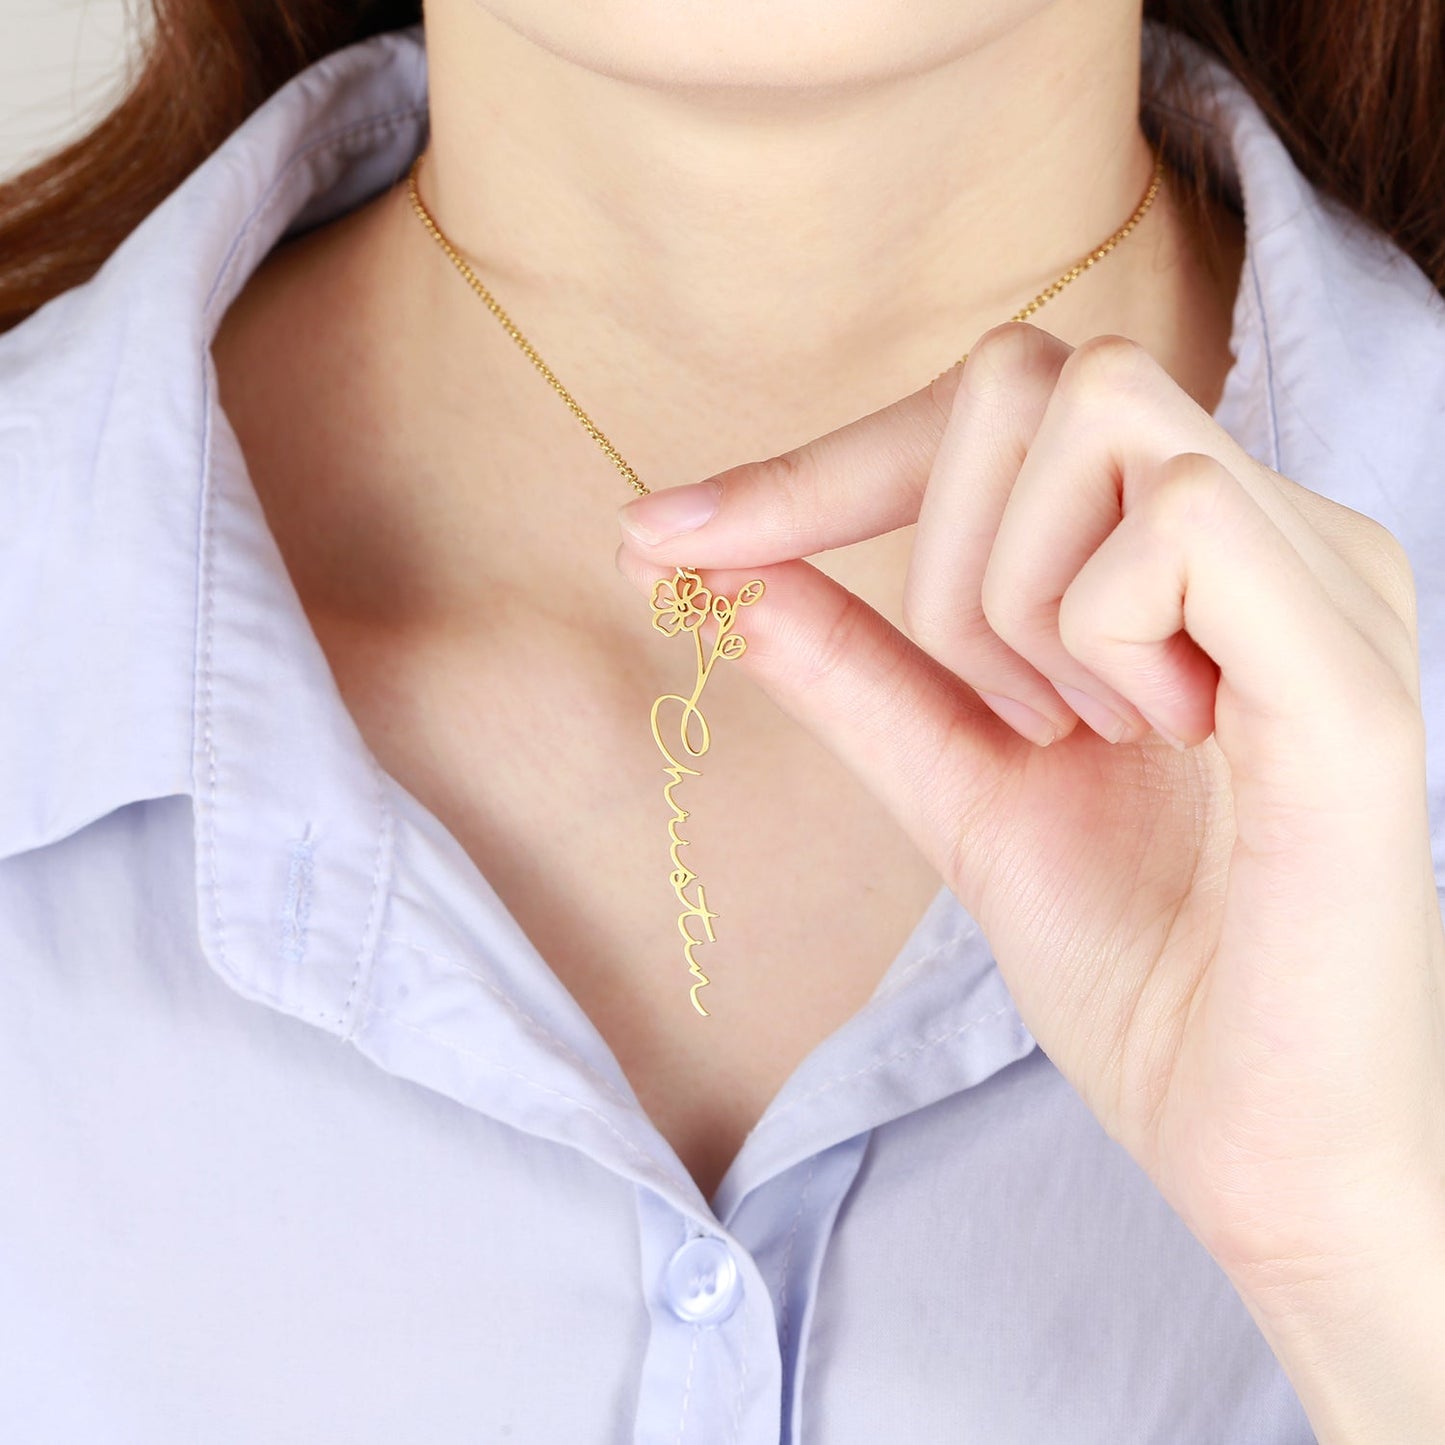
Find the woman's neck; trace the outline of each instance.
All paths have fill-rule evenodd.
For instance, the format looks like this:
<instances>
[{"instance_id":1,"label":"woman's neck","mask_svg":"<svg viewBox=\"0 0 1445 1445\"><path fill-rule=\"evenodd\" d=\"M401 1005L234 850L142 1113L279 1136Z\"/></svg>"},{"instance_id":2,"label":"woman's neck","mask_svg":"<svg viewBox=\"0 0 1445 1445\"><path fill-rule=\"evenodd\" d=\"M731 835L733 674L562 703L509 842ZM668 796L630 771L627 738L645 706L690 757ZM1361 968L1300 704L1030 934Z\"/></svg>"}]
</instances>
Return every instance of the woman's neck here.
<instances>
[{"instance_id":1,"label":"woman's neck","mask_svg":"<svg viewBox=\"0 0 1445 1445\"><path fill-rule=\"evenodd\" d=\"M1110 233L1134 209L1153 161L1138 125L1139 25L1137 5L1052 3L994 35L967 34L968 49L907 64L906 52L860 75L852 35L850 77L833 76L826 33L795 37L764 69L713 62L689 81L651 51L631 51L607 73L523 36L474 0L430 0L427 22L432 133L421 192L451 239L491 277L509 310L570 355L577 382L609 396L597 364L606 356L629 377L669 377L679 397L713 394L752 411L763 393L786 407L818 387L845 395L929 377ZM1115 325L1131 322L1131 279L1115 266L1052 308L1060 326L1093 313ZM457 306L456 278L415 258L431 284L423 295L438 337L466 349L485 318ZM648 418L619 399L612 421L642 431ZM838 6L839 27L857 29L861 7ZM731 7L740 25L751 7Z\"/></svg>"},{"instance_id":2,"label":"woman's neck","mask_svg":"<svg viewBox=\"0 0 1445 1445\"><path fill-rule=\"evenodd\" d=\"M637 72L666 61L629 51L632 73L588 67L507 28L476 0L429 0L427 15L431 133L420 185L427 206L551 367L650 487L673 485L795 446L920 387L1127 219L1149 180L1153 159L1138 124L1139 36L1133 5L1060 0L928 67L877 46L893 73L837 80L824 34L770 57L774 72L741 70L679 82ZM556 559L566 559L572 583L621 620L636 602L614 571L615 509L633 493L416 221L400 184L344 218L277 249L230 310L220 338L231 408L254 415L252 467L309 595L340 616L467 628L504 592L541 613L554 604ZM1203 406L1213 407L1222 384L1243 233L1230 216L1207 238L1187 221L1168 184L1125 244L1050 301L1035 320L1071 343L1105 331L1135 336ZM907 565L905 533L830 554L832 573L880 606ZM751 12L738 5L709 10L712 26ZM610 7L583 7L576 24L592 26ZM840 28L868 22L840 6Z\"/></svg>"}]
</instances>

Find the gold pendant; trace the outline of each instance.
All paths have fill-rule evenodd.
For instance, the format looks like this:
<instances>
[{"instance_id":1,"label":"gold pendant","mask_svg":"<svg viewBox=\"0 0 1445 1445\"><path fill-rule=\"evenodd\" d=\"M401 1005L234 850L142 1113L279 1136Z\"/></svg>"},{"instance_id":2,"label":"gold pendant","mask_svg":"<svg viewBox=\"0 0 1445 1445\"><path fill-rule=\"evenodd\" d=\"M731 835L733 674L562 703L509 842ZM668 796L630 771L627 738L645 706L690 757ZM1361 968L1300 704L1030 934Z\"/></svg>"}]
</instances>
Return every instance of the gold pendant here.
<instances>
[{"instance_id":1,"label":"gold pendant","mask_svg":"<svg viewBox=\"0 0 1445 1445\"><path fill-rule=\"evenodd\" d=\"M694 948L707 941L716 941L711 922L720 915L707 909L704 886L678 857L678 850L689 841L678 837L675 826L690 814L679 806L671 793L685 775L700 776L700 771L677 760L664 742L659 728L658 709L670 700L682 704L676 733L682 751L692 758L701 758L710 746L710 731L697 703L715 663L720 659L734 659L746 651L746 638L732 630L738 608L755 603L763 594L764 582L757 578L745 584L734 599L710 593L694 569L677 566L674 578L659 578L652 590L653 627L667 636L690 632L696 648L696 680L691 695L663 694L654 701L651 711L652 734L665 760L668 779L662 792L673 814L668 823L672 869L669 879L682 909L677 922L690 975L696 979L690 990L693 1006L702 1016L709 1016L696 995L709 981L692 956ZM719 626L710 654L705 657L699 624L710 614ZM694 938L688 923L693 918L701 918L706 938ZM689 733L695 719L700 743L695 747ZM695 903L686 896L686 887L697 882Z\"/></svg>"}]
</instances>

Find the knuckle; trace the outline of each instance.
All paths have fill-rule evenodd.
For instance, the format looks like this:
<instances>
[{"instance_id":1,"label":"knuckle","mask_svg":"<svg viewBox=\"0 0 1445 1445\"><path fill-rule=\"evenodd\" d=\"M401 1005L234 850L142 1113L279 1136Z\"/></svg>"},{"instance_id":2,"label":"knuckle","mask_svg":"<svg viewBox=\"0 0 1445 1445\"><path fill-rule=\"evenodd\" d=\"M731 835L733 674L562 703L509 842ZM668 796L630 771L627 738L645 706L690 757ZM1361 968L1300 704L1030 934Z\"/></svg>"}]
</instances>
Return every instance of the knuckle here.
<instances>
[{"instance_id":1,"label":"knuckle","mask_svg":"<svg viewBox=\"0 0 1445 1445\"><path fill-rule=\"evenodd\" d=\"M1189 452L1175 455L1165 460L1160 466L1156 485L1145 494L1142 504L1152 529L1163 536L1179 536L1207 524L1228 501L1230 489L1238 485L1228 471L1214 458L1202 453Z\"/></svg>"},{"instance_id":2,"label":"knuckle","mask_svg":"<svg viewBox=\"0 0 1445 1445\"><path fill-rule=\"evenodd\" d=\"M924 398L940 430L946 426L952 415L957 395L959 391L965 366L956 362L936 376L924 390Z\"/></svg>"},{"instance_id":3,"label":"knuckle","mask_svg":"<svg viewBox=\"0 0 1445 1445\"><path fill-rule=\"evenodd\" d=\"M1408 552L1402 542L1386 527L1376 519L1362 516L1357 564L1372 587L1413 630L1416 624L1418 600L1416 578Z\"/></svg>"},{"instance_id":4,"label":"knuckle","mask_svg":"<svg viewBox=\"0 0 1445 1445\"><path fill-rule=\"evenodd\" d=\"M994 574L986 569L980 591L980 605L983 617L994 634L1007 643L1021 642L1031 636L1038 618L1038 609L1029 604L1017 587L1000 574Z\"/></svg>"},{"instance_id":5,"label":"knuckle","mask_svg":"<svg viewBox=\"0 0 1445 1445\"><path fill-rule=\"evenodd\" d=\"M1076 405L1089 408L1109 401L1122 391L1131 389L1152 376L1158 369L1147 349L1131 338L1115 334L1103 334L1085 340L1070 353L1060 370L1057 389Z\"/></svg>"},{"instance_id":6,"label":"knuckle","mask_svg":"<svg viewBox=\"0 0 1445 1445\"><path fill-rule=\"evenodd\" d=\"M1101 660L1102 649L1096 610L1077 588L1067 588L1059 601L1057 621L1060 643L1071 656L1086 664Z\"/></svg>"},{"instance_id":7,"label":"knuckle","mask_svg":"<svg viewBox=\"0 0 1445 1445\"><path fill-rule=\"evenodd\" d=\"M943 630L939 609L924 602L912 586L905 585L900 606L900 616L905 631L920 646L930 652L940 639Z\"/></svg>"},{"instance_id":8,"label":"knuckle","mask_svg":"<svg viewBox=\"0 0 1445 1445\"><path fill-rule=\"evenodd\" d=\"M800 485L807 485L812 463L807 449L802 447L779 453L766 459L746 464L753 480L772 490L788 491Z\"/></svg>"},{"instance_id":9,"label":"knuckle","mask_svg":"<svg viewBox=\"0 0 1445 1445\"><path fill-rule=\"evenodd\" d=\"M769 530L781 540L790 543L805 530L805 519L814 519L820 515L819 506L825 502L824 483L815 450L804 445L760 461L747 464L749 486L768 521ZM727 472L719 477L725 489L727 484Z\"/></svg>"},{"instance_id":10,"label":"knuckle","mask_svg":"<svg viewBox=\"0 0 1445 1445\"><path fill-rule=\"evenodd\" d=\"M904 630L916 644L931 655L954 666L989 629L981 612L975 605L948 606L937 600L927 600L910 587L905 587L900 610Z\"/></svg>"},{"instance_id":11,"label":"knuckle","mask_svg":"<svg viewBox=\"0 0 1445 1445\"><path fill-rule=\"evenodd\" d=\"M1269 482L1291 502L1309 524L1378 598L1381 619L1388 628L1392 622L1409 644L1418 632L1418 597L1416 577L1408 552L1397 536L1375 518L1316 493L1271 469L1264 469Z\"/></svg>"},{"instance_id":12,"label":"knuckle","mask_svg":"<svg viewBox=\"0 0 1445 1445\"><path fill-rule=\"evenodd\" d=\"M863 621L863 604L853 597L839 603L825 625L810 636L808 645L801 653L801 671L806 684L817 685L835 677L855 664Z\"/></svg>"},{"instance_id":13,"label":"knuckle","mask_svg":"<svg viewBox=\"0 0 1445 1445\"><path fill-rule=\"evenodd\" d=\"M1058 344L1049 334L1026 322L1009 321L995 326L982 334L971 349L962 371L966 386L973 394L986 396L1015 385L1049 367L1051 349Z\"/></svg>"},{"instance_id":14,"label":"knuckle","mask_svg":"<svg viewBox=\"0 0 1445 1445\"><path fill-rule=\"evenodd\" d=\"M1360 514L1362 518L1362 541L1382 565L1413 579L1409 555L1403 543L1382 523L1375 518Z\"/></svg>"},{"instance_id":15,"label":"knuckle","mask_svg":"<svg viewBox=\"0 0 1445 1445\"><path fill-rule=\"evenodd\" d=\"M1060 644L1067 654L1108 684L1121 665L1127 665L1129 674L1135 683L1155 691L1167 689L1169 678L1157 652L1147 647L1122 641L1111 625L1114 619L1100 608L1100 597L1086 595L1078 589L1070 588L1065 590L1058 604L1055 624Z\"/></svg>"}]
</instances>

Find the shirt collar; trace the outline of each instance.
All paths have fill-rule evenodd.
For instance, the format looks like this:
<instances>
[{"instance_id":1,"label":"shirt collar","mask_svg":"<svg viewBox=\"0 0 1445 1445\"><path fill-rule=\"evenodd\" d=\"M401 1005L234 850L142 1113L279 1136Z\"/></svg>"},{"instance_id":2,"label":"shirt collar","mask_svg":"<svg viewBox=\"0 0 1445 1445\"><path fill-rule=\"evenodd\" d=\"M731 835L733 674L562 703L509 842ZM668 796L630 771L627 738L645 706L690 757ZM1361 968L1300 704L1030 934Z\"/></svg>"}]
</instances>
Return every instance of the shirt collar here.
<instances>
[{"instance_id":1,"label":"shirt collar","mask_svg":"<svg viewBox=\"0 0 1445 1445\"><path fill-rule=\"evenodd\" d=\"M420 24L361 42L323 58L270 97L132 231L91 280L59 296L0 339L0 475L9 518L0 539L0 666L20 683L19 703L0 712L0 857L44 846L123 804L180 793L195 799L198 923L209 954L240 992L340 1031L366 958L388 869L380 771L345 708L267 525L218 395L211 343L225 309L280 239L342 213L401 178L427 138L425 55Z\"/></svg>"},{"instance_id":2,"label":"shirt collar","mask_svg":"<svg viewBox=\"0 0 1445 1445\"><path fill-rule=\"evenodd\" d=\"M427 138L424 32L420 24L362 41L317 62L266 101L129 235L91 280L61 295L0 340L0 483L7 513L0 539L0 664L19 685L19 702L0 714L0 858L43 846L126 804L179 793L195 799L198 918L208 951L239 991L346 1034L391 880L389 786L344 705L251 488L236 438L219 406L210 342L227 307L275 243L348 210L401 178ZM1190 84L1182 103L1205 122L1216 167L1244 202L1247 254L1233 321L1234 365L1217 415L1255 456L1321 491L1370 509L1358 478L1384 474L1392 459L1377 416L1396 387L1421 384L1401 359L1445 355L1439 299L1420 271L1308 185L1240 83L1187 40ZM1338 438L1361 434L1373 413L1370 457ZM1157 50L1153 21L1145 23L1146 65Z\"/></svg>"}]
</instances>

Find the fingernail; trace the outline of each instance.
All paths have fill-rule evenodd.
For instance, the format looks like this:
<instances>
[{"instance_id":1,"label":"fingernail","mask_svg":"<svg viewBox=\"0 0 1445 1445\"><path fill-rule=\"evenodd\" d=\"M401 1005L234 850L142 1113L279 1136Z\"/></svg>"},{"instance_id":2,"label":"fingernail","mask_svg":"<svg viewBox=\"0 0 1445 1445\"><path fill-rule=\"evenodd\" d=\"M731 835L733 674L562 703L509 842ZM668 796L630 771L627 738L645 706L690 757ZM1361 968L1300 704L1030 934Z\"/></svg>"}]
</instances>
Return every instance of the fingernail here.
<instances>
[{"instance_id":1,"label":"fingernail","mask_svg":"<svg viewBox=\"0 0 1445 1445\"><path fill-rule=\"evenodd\" d=\"M979 697L1007 723L1039 746L1048 746L1057 737L1057 730L1048 720L1035 710L1013 699L980 691Z\"/></svg>"},{"instance_id":2,"label":"fingernail","mask_svg":"<svg viewBox=\"0 0 1445 1445\"><path fill-rule=\"evenodd\" d=\"M1186 750L1188 745L1182 740L1162 726L1141 709L1141 715L1144 719L1160 736L1177 750L1182 751Z\"/></svg>"},{"instance_id":3,"label":"fingernail","mask_svg":"<svg viewBox=\"0 0 1445 1445\"><path fill-rule=\"evenodd\" d=\"M1054 683L1057 692L1094 731L1111 743L1117 743L1127 730L1126 721L1111 709L1087 693L1072 687Z\"/></svg>"},{"instance_id":4,"label":"fingernail","mask_svg":"<svg viewBox=\"0 0 1445 1445\"><path fill-rule=\"evenodd\" d=\"M625 530L646 543L656 543L695 530L711 519L718 509L721 490L716 481L706 481L674 487L651 493L625 504L618 509L619 522Z\"/></svg>"}]
</instances>

